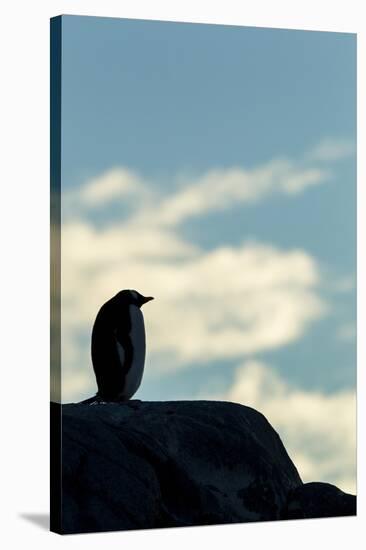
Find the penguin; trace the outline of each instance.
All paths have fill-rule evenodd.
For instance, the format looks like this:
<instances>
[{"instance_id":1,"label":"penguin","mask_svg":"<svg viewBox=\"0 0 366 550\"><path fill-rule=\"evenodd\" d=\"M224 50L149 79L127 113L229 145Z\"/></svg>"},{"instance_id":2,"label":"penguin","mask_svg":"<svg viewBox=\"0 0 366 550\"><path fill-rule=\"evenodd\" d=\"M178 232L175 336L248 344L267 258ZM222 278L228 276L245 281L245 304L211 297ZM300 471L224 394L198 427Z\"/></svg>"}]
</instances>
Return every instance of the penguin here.
<instances>
[{"instance_id":1,"label":"penguin","mask_svg":"<svg viewBox=\"0 0 366 550\"><path fill-rule=\"evenodd\" d=\"M91 341L91 350L92 362L98 388L98 392L95 397L85 401L91 405L117 401L128 401L135 394L141 383L144 369L145 355L146 350L144 321L141 309L142 305L154 299L151 295L146 297L135 290L122 290L109 300L100 308L93 325Z\"/></svg>"}]
</instances>

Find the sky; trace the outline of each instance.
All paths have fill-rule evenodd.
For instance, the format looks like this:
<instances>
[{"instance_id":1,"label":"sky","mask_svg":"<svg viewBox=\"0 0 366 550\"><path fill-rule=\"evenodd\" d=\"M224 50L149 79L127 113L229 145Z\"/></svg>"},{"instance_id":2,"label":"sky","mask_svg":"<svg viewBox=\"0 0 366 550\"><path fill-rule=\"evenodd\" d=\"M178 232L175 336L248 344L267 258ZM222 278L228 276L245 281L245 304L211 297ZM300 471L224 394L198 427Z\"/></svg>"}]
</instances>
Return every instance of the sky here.
<instances>
[{"instance_id":1,"label":"sky","mask_svg":"<svg viewBox=\"0 0 366 550\"><path fill-rule=\"evenodd\" d=\"M134 288L157 299L143 307L148 342L144 380L135 397L144 400L211 399L235 401L262 411L282 438L304 481L327 481L355 493L356 305L356 40L353 34L67 16L62 19L62 400L67 403L91 396L96 390L90 355L90 334L98 308L121 288Z\"/></svg>"}]
</instances>

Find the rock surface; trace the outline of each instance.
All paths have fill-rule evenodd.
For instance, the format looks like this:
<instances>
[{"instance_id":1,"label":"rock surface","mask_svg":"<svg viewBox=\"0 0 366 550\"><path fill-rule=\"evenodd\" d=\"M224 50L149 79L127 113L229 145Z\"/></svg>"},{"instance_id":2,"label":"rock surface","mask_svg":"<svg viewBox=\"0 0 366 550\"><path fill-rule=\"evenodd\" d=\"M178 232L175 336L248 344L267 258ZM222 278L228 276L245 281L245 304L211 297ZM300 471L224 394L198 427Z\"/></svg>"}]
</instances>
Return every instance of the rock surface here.
<instances>
[{"instance_id":1,"label":"rock surface","mask_svg":"<svg viewBox=\"0 0 366 550\"><path fill-rule=\"evenodd\" d=\"M308 517L315 508L305 503L307 486L303 484L278 435L263 415L251 408L228 402L202 401L131 402L95 405L73 404L62 405L62 533L72 533L260 521L291 518L299 506L305 515L295 517Z\"/></svg>"},{"instance_id":2,"label":"rock surface","mask_svg":"<svg viewBox=\"0 0 366 550\"><path fill-rule=\"evenodd\" d=\"M356 496L345 493L331 484L319 482L307 483L294 489L289 492L287 504L284 510L283 519L296 519L317 518L356 515Z\"/></svg>"}]
</instances>

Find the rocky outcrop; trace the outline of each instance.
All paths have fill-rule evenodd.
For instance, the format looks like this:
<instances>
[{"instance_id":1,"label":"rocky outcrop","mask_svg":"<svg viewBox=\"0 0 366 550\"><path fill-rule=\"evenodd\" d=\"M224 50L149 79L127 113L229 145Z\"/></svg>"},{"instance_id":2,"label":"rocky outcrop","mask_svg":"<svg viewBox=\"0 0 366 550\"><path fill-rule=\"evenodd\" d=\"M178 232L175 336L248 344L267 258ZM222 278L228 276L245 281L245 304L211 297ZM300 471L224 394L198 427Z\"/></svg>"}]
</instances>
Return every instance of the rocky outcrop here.
<instances>
[{"instance_id":1,"label":"rocky outcrop","mask_svg":"<svg viewBox=\"0 0 366 550\"><path fill-rule=\"evenodd\" d=\"M278 435L262 414L251 408L228 402L201 401L146 402L131 401L124 403L102 404L98 405L70 404L62 406L62 507L61 532L69 533L260 521L290 518L299 507L298 502L304 503L303 484ZM313 508L299 504L309 514Z\"/></svg>"},{"instance_id":2,"label":"rocky outcrop","mask_svg":"<svg viewBox=\"0 0 366 550\"><path fill-rule=\"evenodd\" d=\"M304 484L290 491L287 499L287 503L283 515L283 519L296 519L317 518L356 515L356 496L347 494L331 484L319 482L313 482Z\"/></svg>"}]
</instances>

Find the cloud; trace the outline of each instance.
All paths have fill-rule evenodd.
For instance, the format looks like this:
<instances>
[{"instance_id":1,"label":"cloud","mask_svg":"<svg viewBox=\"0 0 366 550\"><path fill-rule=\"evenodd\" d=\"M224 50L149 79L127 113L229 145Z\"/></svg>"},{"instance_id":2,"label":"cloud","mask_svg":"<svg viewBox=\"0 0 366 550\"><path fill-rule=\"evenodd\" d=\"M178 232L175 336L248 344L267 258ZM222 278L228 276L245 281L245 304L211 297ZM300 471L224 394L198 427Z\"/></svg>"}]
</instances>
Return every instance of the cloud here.
<instances>
[{"instance_id":1,"label":"cloud","mask_svg":"<svg viewBox=\"0 0 366 550\"><path fill-rule=\"evenodd\" d=\"M93 216L95 211L100 210L114 204L127 204L132 211L136 209L150 199L152 193L149 187L137 173L125 167L114 167L104 172L96 177L92 178L76 189L68 189L64 191L62 196L63 216L68 219L89 216Z\"/></svg>"},{"instance_id":2,"label":"cloud","mask_svg":"<svg viewBox=\"0 0 366 550\"><path fill-rule=\"evenodd\" d=\"M89 335L98 307L121 288L136 288L142 292L156 296L157 301L145 308L145 317L148 328L148 349L151 356L169 355L169 369L173 370L213 360L243 357L254 353L281 347L301 337L310 325L326 313L326 306L317 292L320 276L316 261L302 250L283 250L259 243L245 242L239 247L220 247L211 251L205 251L192 246L175 235L155 230L137 235L121 227L112 226L104 231L97 231L85 223L73 223L66 226L63 235L62 270L62 315L63 331L66 335L63 344L63 364L66 369L82 364L90 370L89 346L83 344L84 354L76 361L74 352L68 352L68 345L73 348L82 335Z\"/></svg>"},{"instance_id":3,"label":"cloud","mask_svg":"<svg viewBox=\"0 0 366 550\"><path fill-rule=\"evenodd\" d=\"M144 192L145 188L139 177L133 171L119 167L109 170L101 176L90 180L87 184L83 186L80 192L80 201L87 205L98 207L102 204L108 203L118 198L131 194L135 194L138 192Z\"/></svg>"},{"instance_id":4,"label":"cloud","mask_svg":"<svg viewBox=\"0 0 366 550\"><path fill-rule=\"evenodd\" d=\"M199 257L186 261L183 266L159 266L157 296L161 296L161 303L149 315L152 351L170 353L175 359L176 367L213 360L233 358L282 346L300 337L311 322L325 314L325 306L316 293L315 287L318 279L317 269L313 260L302 251L284 251L257 243L246 243L237 248L223 247L207 253L202 252ZM180 328L177 330L167 330L167 326Z\"/></svg>"},{"instance_id":5,"label":"cloud","mask_svg":"<svg viewBox=\"0 0 366 550\"><path fill-rule=\"evenodd\" d=\"M210 170L202 176L186 182L182 189L162 200L154 208L148 211L144 210L138 213L135 222L141 221L145 224L167 226L174 226L193 216L198 216L208 212L224 210L238 203L254 203L265 199L274 194L294 195L304 191L307 187L321 184L330 177L329 171L313 167L305 167L285 159L276 159L263 166L250 170L235 168Z\"/></svg>"},{"instance_id":6,"label":"cloud","mask_svg":"<svg viewBox=\"0 0 366 550\"><path fill-rule=\"evenodd\" d=\"M99 267L100 269L107 268L111 264L117 264L122 261L122 266L128 260L145 260L171 258L169 259L191 256L198 253L198 248L192 244L181 239L173 233L155 228L134 228L118 223L110 225L105 228L97 228L85 221L65 223L62 236L63 247L62 256L66 271L69 266L65 263L71 263L70 268L83 265L87 268Z\"/></svg>"},{"instance_id":7,"label":"cloud","mask_svg":"<svg viewBox=\"0 0 366 550\"><path fill-rule=\"evenodd\" d=\"M306 390L291 386L272 368L262 362L251 360L245 362L238 368L231 388L222 396L218 395L214 397L244 404L262 412L279 434L291 458L297 467L304 482L321 481L332 483L347 492L356 493L356 396L354 390L345 390L328 394L318 391Z\"/></svg>"},{"instance_id":8,"label":"cloud","mask_svg":"<svg viewBox=\"0 0 366 550\"><path fill-rule=\"evenodd\" d=\"M148 329L148 349L151 356L161 358L153 364L168 364L163 358L169 356L169 369L183 368L213 360L235 359L284 346L301 338L309 326L327 313L327 305L320 295L322 281L317 260L302 249L284 249L245 239L237 246L220 246L206 251L193 242L187 240L179 233L179 224L190 217L231 208L237 204L249 204L267 199L273 195L294 196L330 178L330 172L314 163L284 159L276 159L250 170L239 167L209 170L202 175L185 181L174 178L169 192L164 194L154 185L127 168L114 168L63 195L62 254L62 295L63 367L68 374L81 368L90 371L89 338L97 308L121 288L134 288L156 296L158 300L144 310ZM116 204L129 206L125 218L113 219L108 216L108 207ZM104 208L106 214L102 221L98 216Z\"/></svg>"},{"instance_id":9,"label":"cloud","mask_svg":"<svg viewBox=\"0 0 366 550\"><path fill-rule=\"evenodd\" d=\"M124 167L115 167L88 181L77 189L66 191L63 196L63 211L67 217L87 215L98 209L102 209L119 201L129 205L132 214L129 221L131 225L169 226L173 227L192 217L227 209L236 204L252 204L269 198L274 195L279 194L290 196L298 194L310 187L322 184L331 178L330 170L318 165L313 161L325 160L326 155L333 160L350 146L347 141L324 140L307 156L313 163L292 160L287 158L276 158L260 166L250 169L239 167L209 170L201 175L187 179L173 178L171 192L166 196L159 193L156 187L133 171Z\"/></svg>"},{"instance_id":10,"label":"cloud","mask_svg":"<svg viewBox=\"0 0 366 550\"><path fill-rule=\"evenodd\" d=\"M342 139L326 138L319 143L308 153L308 157L312 160L319 161L335 161L343 159L351 156L355 154L356 148L355 144L353 140L346 139Z\"/></svg>"}]
</instances>

